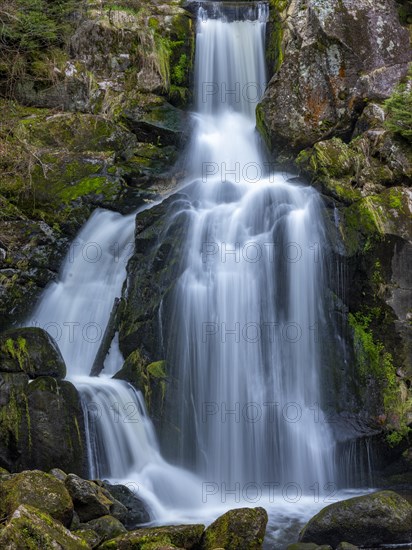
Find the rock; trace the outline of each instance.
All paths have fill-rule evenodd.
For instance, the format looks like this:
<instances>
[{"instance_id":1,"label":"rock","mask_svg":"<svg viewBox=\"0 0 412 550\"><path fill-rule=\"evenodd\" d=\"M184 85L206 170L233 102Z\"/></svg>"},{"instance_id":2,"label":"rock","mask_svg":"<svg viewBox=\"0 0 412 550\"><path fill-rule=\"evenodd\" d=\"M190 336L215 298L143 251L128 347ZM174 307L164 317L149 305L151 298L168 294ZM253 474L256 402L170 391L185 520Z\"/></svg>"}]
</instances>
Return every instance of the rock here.
<instances>
[{"instance_id":1,"label":"rock","mask_svg":"<svg viewBox=\"0 0 412 550\"><path fill-rule=\"evenodd\" d=\"M19 374L4 373L0 372L0 464L8 470L11 471L15 470L18 465L22 455L23 450L28 454L31 448L29 435L30 419L30 414L28 410L26 392L29 380L27 375L23 373Z\"/></svg>"},{"instance_id":2,"label":"rock","mask_svg":"<svg viewBox=\"0 0 412 550\"><path fill-rule=\"evenodd\" d=\"M110 507L112 506L114 499L109 498L97 484L91 481L82 479L74 474L69 474L65 480L65 484L73 500L75 510L79 517L81 522L87 522L100 517L105 516L110 514Z\"/></svg>"},{"instance_id":3,"label":"rock","mask_svg":"<svg viewBox=\"0 0 412 550\"><path fill-rule=\"evenodd\" d=\"M87 545L93 549L98 547L101 541L101 537L97 533L91 529L83 528L71 530L72 534L78 537L84 541Z\"/></svg>"},{"instance_id":4,"label":"rock","mask_svg":"<svg viewBox=\"0 0 412 550\"><path fill-rule=\"evenodd\" d=\"M0 530L0 547L9 550L19 550L37 548L44 550L54 550L58 549L71 550L86 550L90 548L88 544L80 538L76 536L49 515L29 505L20 505L14 512L6 526Z\"/></svg>"},{"instance_id":5,"label":"rock","mask_svg":"<svg viewBox=\"0 0 412 550\"><path fill-rule=\"evenodd\" d=\"M332 550L331 546L327 545L322 545L320 546L314 543L295 543L288 545L288 546L286 550Z\"/></svg>"},{"instance_id":6,"label":"rock","mask_svg":"<svg viewBox=\"0 0 412 550\"><path fill-rule=\"evenodd\" d=\"M175 526L171 525L162 527L144 528L134 531L128 533L106 542L101 545L101 550L111 550L115 548L119 550L135 550L140 548L144 548L149 544L151 549L171 546L189 550L196 548L200 541L204 529L204 525L183 525Z\"/></svg>"},{"instance_id":7,"label":"rock","mask_svg":"<svg viewBox=\"0 0 412 550\"><path fill-rule=\"evenodd\" d=\"M116 537L122 534L127 532L126 529L119 520L109 515L106 515L92 520L82 526L87 526L95 532L97 533L100 538L100 542L108 540Z\"/></svg>"},{"instance_id":8,"label":"rock","mask_svg":"<svg viewBox=\"0 0 412 550\"><path fill-rule=\"evenodd\" d=\"M61 481L64 482L67 476L67 474L62 470L58 468L52 468L49 472L49 473Z\"/></svg>"},{"instance_id":9,"label":"rock","mask_svg":"<svg viewBox=\"0 0 412 550\"><path fill-rule=\"evenodd\" d=\"M31 327L33 328L23 328L11 329L0 334L0 370L4 372L17 373L24 372L32 379L41 376L52 376L56 378L64 378L66 375L66 367L63 358L57 345L53 338L45 331L39 328Z\"/></svg>"},{"instance_id":10,"label":"rock","mask_svg":"<svg viewBox=\"0 0 412 550\"><path fill-rule=\"evenodd\" d=\"M221 516L206 529L202 537L201 546L202 550L212 550L218 547L229 548L235 550L248 550L261 549L263 544L268 518L267 513L263 508L242 508L228 511Z\"/></svg>"},{"instance_id":11,"label":"rock","mask_svg":"<svg viewBox=\"0 0 412 550\"><path fill-rule=\"evenodd\" d=\"M349 136L366 101L376 101L389 97L398 81L406 74L411 55L407 29L401 26L394 1L380 2L344 0L340 3L330 0L319 2L315 0L298 0L293 2L286 2L286 9L281 13L281 25L276 31L281 53L280 66L270 81L262 101L258 106L257 113L258 125L271 150L279 157L290 156L291 150L295 152L333 135Z\"/></svg>"},{"instance_id":12,"label":"rock","mask_svg":"<svg viewBox=\"0 0 412 550\"><path fill-rule=\"evenodd\" d=\"M135 529L142 524L150 521L150 516L143 501L139 499L129 487L122 485L112 485L106 482L105 486L112 496L126 507L127 511L126 515L122 521L125 527L129 530Z\"/></svg>"},{"instance_id":13,"label":"rock","mask_svg":"<svg viewBox=\"0 0 412 550\"><path fill-rule=\"evenodd\" d=\"M31 447L26 457L21 457L25 467L36 467L44 470L48 470L57 465L63 470L83 475L87 471L86 443L83 412L77 390L71 382L56 380L50 377L40 377L28 385L27 392L27 400L30 417L30 431L32 440L37 443Z\"/></svg>"},{"instance_id":14,"label":"rock","mask_svg":"<svg viewBox=\"0 0 412 550\"><path fill-rule=\"evenodd\" d=\"M129 355L120 371L114 375L114 379L119 379L126 380L143 393L145 400L145 404L152 420L157 421L161 420L164 410L164 401L167 389L167 382L166 365L165 361L158 361L148 364L141 356L138 349Z\"/></svg>"},{"instance_id":15,"label":"rock","mask_svg":"<svg viewBox=\"0 0 412 550\"><path fill-rule=\"evenodd\" d=\"M41 512L45 512L64 525L68 527L71 523L73 515L73 502L64 484L53 476L37 470L25 471L18 474L14 475L12 479L0 482L0 513L2 517L6 515L10 517L21 504L33 506Z\"/></svg>"},{"instance_id":16,"label":"rock","mask_svg":"<svg viewBox=\"0 0 412 550\"><path fill-rule=\"evenodd\" d=\"M346 542L342 542L337 546L336 550L358 550L360 549L356 546Z\"/></svg>"},{"instance_id":17,"label":"rock","mask_svg":"<svg viewBox=\"0 0 412 550\"><path fill-rule=\"evenodd\" d=\"M329 544L335 548L343 540L358 546L372 546L384 544L399 544L409 542L412 538L412 506L398 494L392 491L383 491L372 494L353 498L332 504L326 507L309 521L300 533L299 541L304 542L313 542L319 544Z\"/></svg>"}]
</instances>

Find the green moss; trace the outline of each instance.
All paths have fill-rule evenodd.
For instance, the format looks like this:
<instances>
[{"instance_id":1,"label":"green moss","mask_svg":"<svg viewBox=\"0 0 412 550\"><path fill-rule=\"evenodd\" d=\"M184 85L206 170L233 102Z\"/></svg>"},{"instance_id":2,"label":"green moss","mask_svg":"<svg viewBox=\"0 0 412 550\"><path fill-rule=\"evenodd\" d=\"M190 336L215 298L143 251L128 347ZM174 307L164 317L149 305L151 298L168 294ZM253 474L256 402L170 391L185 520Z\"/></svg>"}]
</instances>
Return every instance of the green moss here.
<instances>
[{"instance_id":1,"label":"green moss","mask_svg":"<svg viewBox=\"0 0 412 550\"><path fill-rule=\"evenodd\" d=\"M60 194L61 199L67 202L75 200L77 198L92 194L98 195L103 194L107 199L112 199L115 195L117 190L116 186L106 177L91 177L87 178L84 178L70 187L66 187Z\"/></svg>"},{"instance_id":2,"label":"green moss","mask_svg":"<svg viewBox=\"0 0 412 550\"><path fill-rule=\"evenodd\" d=\"M409 433L408 422L408 415L412 410L412 399L405 398L402 389L402 382L398 381L392 355L388 352L380 341L375 339L370 325L375 317L379 316L379 310L373 308L366 313L358 312L354 314L349 313L349 323L353 331L354 339L354 347L359 375L365 384L370 376L378 384L382 397L382 404L388 432L388 443L393 444L403 439Z\"/></svg>"},{"instance_id":3,"label":"green moss","mask_svg":"<svg viewBox=\"0 0 412 550\"><path fill-rule=\"evenodd\" d=\"M412 143L412 68L411 68L408 75L407 81L400 84L391 96L390 98L385 101L385 107L387 114L385 121L385 125L390 131L404 139L410 143Z\"/></svg>"},{"instance_id":4,"label":"green moss","mask_svg":"<svg viewBox=\"0 0 412 550\"><path fill-rule=\"evenodd\" d=\"M25 370L25 366L28 359L27 340L20 336L16 339L8 338L2 346L2 350L9 355L12 359L17 361L20 368L23 372Z\"/></svg>"},{"instance_id":5,"label":"green moss","mask_svg":"<svg viewBox=\"0 0 412 550\"><path fill-rule=\"evenodd\" d=\"M274 73L278 71L282 65L284 56L283 49L283 43L284 25L282 12L286 10L288 6L288 0L270 0L270 25L271 31L266 49L268 62Z\"/></svg>"}]
</instances>

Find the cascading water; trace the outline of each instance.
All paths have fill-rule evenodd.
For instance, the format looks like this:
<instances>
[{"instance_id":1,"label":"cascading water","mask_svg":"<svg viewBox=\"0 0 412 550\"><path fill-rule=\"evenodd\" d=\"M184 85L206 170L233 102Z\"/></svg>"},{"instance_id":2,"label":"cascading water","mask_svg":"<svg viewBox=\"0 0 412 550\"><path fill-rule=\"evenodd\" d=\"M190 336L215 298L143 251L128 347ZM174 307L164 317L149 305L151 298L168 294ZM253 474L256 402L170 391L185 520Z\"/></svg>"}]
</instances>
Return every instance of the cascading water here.
<instances>
[{"instance_id":1,"label":"cascading water","mask_svg":"<svg viewBox=\"0 0 412 550\"><path fill-rule=\"evenodd\" d=\"M181 404L180 408L172 407L173 421L182 430L177 460L188 465L205 480L231 486L253 481L262 485L269 482L294 483L305 493L317 482L321 488L334 481L333 440L328 428L317 416L321 395L322 360L317 332L324 321L322 297L324 278L319 252L324 243L319 197L313 189L290 184L282 174L270 174L255 132L254 108L265 83L264 38L267 10L262 3L256 20L226 21L222 13L219 19L208 18L202 8L199 17L196 56L197 125L190 154L192 170L198 177L185 189L192 201L185 257L185 269L176 286L175 313L181 337L170 341L167 356L174 368L174 378L179 381L178 394L170 398L172 402Z\"/></svg>"},{"instance_id":2,"label":"cascading water","mask_svg":"<svg viewBox=\"0 0 412 550\"><path fill-rule=\"evenodd\" d=\"M132 251L134 218L100 210L94 213L69 250L58 281L47 288L28 323L46 328L57 340L68 367L68 376L79 389L85 414L90 475L122 482L136 482L151 511L153 521L160 522L212 520L223 510L240 505L265 505L272 514L272 536L279 541L278 530L287 530L295 517L298 525L323 506L318 494L335 480L333 453L334 441L320 411L323 361L319 341L324 323L322 293L324 278L320 252L324 243L319 197L312 188L291 183L285 175L271 172L255 131L254 108L265 85L264 40L268 6L263 3L239 9L235 18L225 16L225 9L215 3L199 8L196 55L196 127L188 154L187 170L190 176L182 185L191 205L183 273L175 285L175 322L178 336L164 343L167 361L178 384L177 394L169 396L170 420L181 429L175 456L177 464L188 467L192 472L168 464L161 456L153 427L145 409L142 395L126 383L107 377L121 368L123 359L115 336L101 376L93 378L89 375L116 296L120 297L127 257ZM259 485L258 489L280 487L280 500L269 494L245 501L243 489L248 483ZM204 493L205 484L216 494L222 485L236 493L234 499L208 500ZM289 498L282 489L292 484L299 496Z\"/></svg>"}]
</instances>

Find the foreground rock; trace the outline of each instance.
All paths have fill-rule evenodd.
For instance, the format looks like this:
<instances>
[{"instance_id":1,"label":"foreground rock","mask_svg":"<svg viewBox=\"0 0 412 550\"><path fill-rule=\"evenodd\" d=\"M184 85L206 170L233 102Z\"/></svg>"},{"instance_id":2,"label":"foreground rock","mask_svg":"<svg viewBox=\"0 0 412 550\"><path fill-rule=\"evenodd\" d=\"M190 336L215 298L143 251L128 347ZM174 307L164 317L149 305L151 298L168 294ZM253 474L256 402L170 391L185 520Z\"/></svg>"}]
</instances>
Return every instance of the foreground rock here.
<instances>
[{"instance_id":1,"label":"foreground rock","mask_svg":"<svg viewBox=\"0 0 412 550\"><path fill-rule=\"evenodd\" d=\"M135 550L147 548L164 548L172 547L183 548L188 550L197 548L200 542L202 534L204 530L204 525L186 525L145 528L137 530L108 541L100 546L101 550Z\"/></svg>"},{"instance_id":2,"label":"foreground rock","mask_svg":"<svg viewBox=\"0 0 412 550\"><path fill-rule=\"evenodd\" d=\"M231 510L220 517L206 529L202 537L201 548L204 550L212 550L218 548L229 548L232 550L257 550L262 548L268 518L267 513L263 508L244 508Z\"/></svg>"},{"instance_id":3,"label":"foreground rock","mask_svg":"<svg viewBox=\"0 0 412 550\"><path fill-rule=\"evenodd\" d=\"M21 505L15 511L10 519L9 523L0 531L0 547L9 550L37 549L48 550L64 549L65 550L86 550L90 548L88 544L65 528L62 524L56 521L49 515L29 505Z\"/></svg>"},{"instance_id":4,"label":"foreground rock","mask_svg":"<svg viewBox=\"0 0 412 550\"><path fill-rule=\"evenodd\" d=\"M398 494L392 491L382 491L373 494L357 497L329 505L310 520L302 530L299 538L301 542L324 544L329 544L335 548L342 541L352 544L367 547L384 544L400 544L410 542L412 538L412 506Z\"/></svg>"},{"instance_id":5,"label":"foreground rock","mask_svg":"<svg viewBox=\"0 0 412 550\"><path fill-rule=\"evenodd\" d=\"M40 511L46 513L67 527L71 524L73 513L73 503L69 493L64 484L52 475L36 470L22 472L5 481L0 481L0 513L1 517L8 516L14 513L17 508L21 505L28 505L33 507Z\"/></svg>"},{"instance_id":6,"label":"foreground rock","mask_svg":"<svg viewBox=\"0 0 412 550\"><path fill-rule=\"evenodd\" d=\"M284 156L333 135L346 135L351 132L355 121L367 100L383 99L388 97L401 77L405 75L410 57L409 35L407 29L401 26L395 1L380 2L344 0L340 2L333 1L299 0L282 4L287 6L280 16L275 43L280 45L277 57L279 69L270 81L262 102L258 108L258 124L271 149L277 155Z\"/></svg>"},{"instance_id":7,"label":"foreground rock","mask_svg":"<svg viewBox=\"0 0 412 550\"><path fill-rule=\"evenodd\" d=\"M142 524L150 521L150 516L143 501L137 497L129 487L122 485L112 485L106 482L104 485L105 487L115 499L125 506L127 511L123 521L124 526L129 530L135 529Z\"/></svg>"}]
</instances>

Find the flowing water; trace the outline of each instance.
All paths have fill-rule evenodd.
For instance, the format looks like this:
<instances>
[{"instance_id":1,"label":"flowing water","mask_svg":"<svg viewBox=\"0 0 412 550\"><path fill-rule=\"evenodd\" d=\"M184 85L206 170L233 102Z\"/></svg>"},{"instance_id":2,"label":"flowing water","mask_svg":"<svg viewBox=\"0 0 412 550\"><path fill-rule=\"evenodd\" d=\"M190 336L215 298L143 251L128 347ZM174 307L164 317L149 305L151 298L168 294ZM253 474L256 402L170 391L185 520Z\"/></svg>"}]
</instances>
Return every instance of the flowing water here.
<instances>
[{"instance_id":1,"label":"flowing water","mask_svg":"<svg viewBox=\"0 0 412 550\"><path fill-rule=\"evenodd\" d=\"M187 156L188 178L182 185L191 203L190 223L183 261L184 270L175 287L177 337L166 343L168 361L179 384L178 393L169 397L171 419L179 428L174 467L163 459L141 394L124 382L109 377L123 366L116 335L101 376L92 379L89 374L116 297L120 296L128 258L133 250L134 217L100 210L93 214L68 252L58 280L47 288L28 323L43 327L57 339L68 368L68 378L75 383L80 393L86 420L90 475L136 484L149 506L153 522L210 521L230 507L264 505L271 515L268 541L294 541L299 525L335 497L334 440L320 408L325 366L318 337L325 323L323 298L325 275L319 251L325 244L318 195L312 188L291 183L286 175L271 171L255 130L255 106L265 86L264 38L268 13L265 3L241 10L240 21L214 4L199 8L197 28L195 91L196 101L195 128Z\"/></svg>"}]
</instances>

